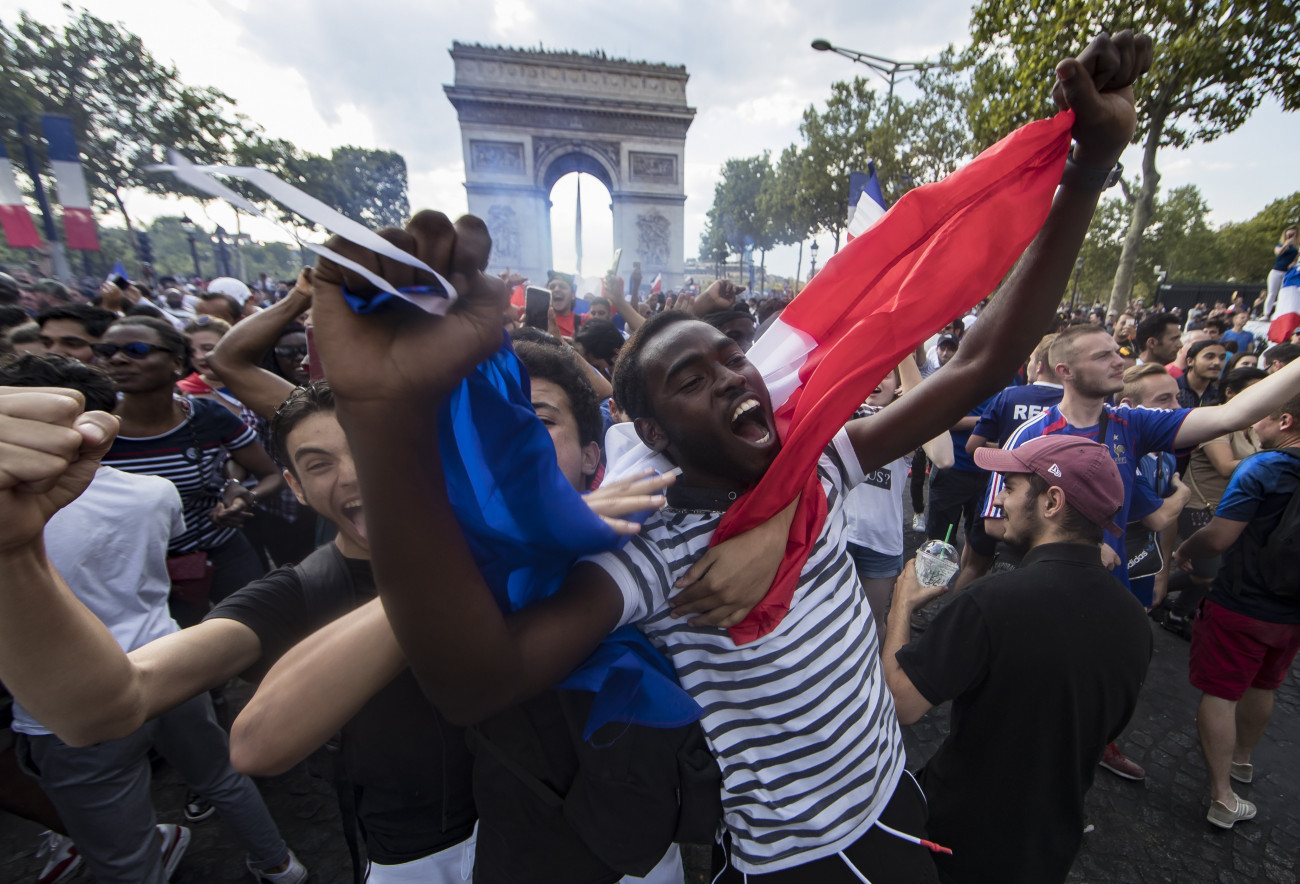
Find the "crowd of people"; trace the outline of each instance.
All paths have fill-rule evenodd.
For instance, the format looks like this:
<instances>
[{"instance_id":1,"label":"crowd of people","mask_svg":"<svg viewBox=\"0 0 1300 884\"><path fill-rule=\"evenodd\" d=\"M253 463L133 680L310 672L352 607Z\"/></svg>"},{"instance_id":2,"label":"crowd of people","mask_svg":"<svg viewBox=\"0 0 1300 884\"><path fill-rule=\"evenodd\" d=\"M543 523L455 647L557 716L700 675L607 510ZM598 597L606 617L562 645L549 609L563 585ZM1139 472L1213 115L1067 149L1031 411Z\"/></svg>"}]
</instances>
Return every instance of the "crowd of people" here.
<instances>
[{"instance_id":1,"label":"crowd of people","mask_svg":"<svg viewBox=\"0 0 1300 884\"><path fill-rule=\"evenodd\" d=\"M1062 882L1082 842L1084 798L1099 766L1130 780L1145 774L1118 746L1141 692L1153 646L1151 618L1190 636L1189 671L1209 786L1206 820L1227 830L1258 811L1234 790L1255 777L1252 755L1300 643L1300 365L1300 342L1256 347L1244 303L1178 313L1138 307L1114 317L1057 312L1102 185L1136 126L1130 86L1150 66L1151 42L1127 32L1101 38L1058 68L1058 102L1074 110L1074 150L1043 227L994 297L948 323L857 399L862 407L821 437L800 496L758 526L713 543L732 506L762 482L797 430L778 422L768 379L748 356L788 301L750 298L732 283L643 298L639 265L625 282L612 273L582 313L570 274L551 272L545 317L528 309L530 279L486 273L491 247L482 221L421 212L391 238L453 283L459 300L445 315L352 308L377 290L328 259L285 285L109 280L89 303L62 292L28 304L17 279L0 276L0 318L9 326L0 374L0 677L14 700L0 758L0 808L47 826L42 884L66 880L84 863L99 882L165 882L183 860L190 828L158 823L150 789L151 755L164 757L191 789L183 811L191 826L217 812L239 839L258 881L304 882L309 872L282 837L250 776L281 773L332 742L341 815L356 879L377 882ZM905 488L927 537L961 546L960 568L948 584L929 585L904 549ZM951 701L952 731L931 759L907 759L900 729ZM429 283L410 268L338 239L330 247L400 290ZM227 735L212 701L237 676L258 686ZM914 613L949 590L954 598L914 637ZM1024 777L1010 790L997 761L1011 744ZM497 447L468 447L495 432Z\"/></svg>"}]
</instances>

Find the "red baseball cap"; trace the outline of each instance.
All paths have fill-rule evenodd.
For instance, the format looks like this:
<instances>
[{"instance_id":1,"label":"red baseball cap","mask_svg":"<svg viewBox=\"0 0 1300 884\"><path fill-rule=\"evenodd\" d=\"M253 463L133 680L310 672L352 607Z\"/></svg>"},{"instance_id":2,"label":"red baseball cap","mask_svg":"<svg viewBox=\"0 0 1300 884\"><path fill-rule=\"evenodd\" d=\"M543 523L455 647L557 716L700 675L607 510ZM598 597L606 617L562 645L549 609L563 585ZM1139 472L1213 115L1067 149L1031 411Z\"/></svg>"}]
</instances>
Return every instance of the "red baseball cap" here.
<instances>
[{"instance_id":1,"label":"red baseball cap","mask_svg":"<svg viewBox=\"0 0 1300 884\"><path fill-rule=\"evenodd\" d=\"M1118 469L1105 446L1081 437L1068 435L1050 435L1033 439L1014 449L979 448L973 455L978 467L1003 473L1036 474L1050 485L1061 488L1068 503L1089 520L1117 537L1125 533L1112 521L1124 502L1125 491Z\"/></svg>"}]
</instances>

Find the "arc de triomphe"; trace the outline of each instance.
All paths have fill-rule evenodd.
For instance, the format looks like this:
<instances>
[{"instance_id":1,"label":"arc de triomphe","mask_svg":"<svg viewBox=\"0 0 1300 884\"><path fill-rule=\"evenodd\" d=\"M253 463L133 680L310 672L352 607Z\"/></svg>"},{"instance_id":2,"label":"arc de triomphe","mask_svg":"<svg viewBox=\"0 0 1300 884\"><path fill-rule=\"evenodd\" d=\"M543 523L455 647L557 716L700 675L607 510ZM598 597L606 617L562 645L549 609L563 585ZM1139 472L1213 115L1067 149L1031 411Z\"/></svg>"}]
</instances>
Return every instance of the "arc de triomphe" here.
<instances>
[{"instance_id":1,"label":"arc de triomphe","mask_svg":"<svg viewBox=\"0 0 1300 884\"><path fill-rule=\"evenodd\" d=\"M683 66L615 60L592 54L484 47L457 42L453 43L454 83L443 88L458 113L462 137L469 212L486 220L493 237L492 270L510 268L543 285L552 259L549 194L557 179L570 172L586 172L604 182L612 197L614 248L624 248L621 274L626 278L633 261L640 261L646 282L662 271L666 288L682 283L684 262L684 140L695 113L684 96L688 75ZM584 268L588 276L602 273L608 258L590 254Z\"/></svg>"}]
</instances>

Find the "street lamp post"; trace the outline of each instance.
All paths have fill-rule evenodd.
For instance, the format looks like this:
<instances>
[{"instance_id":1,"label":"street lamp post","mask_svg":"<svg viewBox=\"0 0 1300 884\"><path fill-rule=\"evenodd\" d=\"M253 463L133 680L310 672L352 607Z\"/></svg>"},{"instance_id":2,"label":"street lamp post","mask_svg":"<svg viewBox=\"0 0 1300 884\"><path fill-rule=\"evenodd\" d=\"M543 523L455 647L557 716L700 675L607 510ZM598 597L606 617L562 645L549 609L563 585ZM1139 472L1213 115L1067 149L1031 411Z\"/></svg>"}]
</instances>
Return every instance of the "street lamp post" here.
<instances>
[{"instance_id":1,"label":"street lamp post","mask_svg":"<svg viewBox=\"0 0 1300 884\"><path fill-rule=\"evenodd\" d=\"M925 61L901 61L868 53L836 46L824 39L819 38L812 41L811 46L814 50L833 52L856 62L866 65L888 83L887 103L885 120L887 124L892 116L892 98L896 81L907 77L914 73L922 72L930 68L942 66L942 63Z\"/></svg>"},{"instance_id":2,"label":"street lamp post","mask_svg":"<svg viewBox=\"0 0 1300 884\"><path fill-rule=\"evenodd\" d=\"M1084 265L1084 258L1081 256L1075 261L1073 285L1071 297L1071 309L1074 309L1077 305L1078 281Z\"/></svg>"},{"instance_id":3,"label":"street lamp post","mask_svg":"<svg viewBox=\"0 0 1300 884\"><path fill-rule=\"evenodd\" d=\"M197 278L202 276L199 257L196 246L196 241L194 233L196 225L186 214L179 221L181 227L184 232L188 242L194 268L194 274Z\"/></svg>"},{"instance_id":4,"label":"street lamp post","mask_svg":"<svg viewBox=\"0 0 1300 884\"><path fill-rule=\"evenodd\" d=\"M815 239L811 244L809 249L810 253L810 263L809 282L815 276L817 256L819 247Z\"/></svg>"}]
</instances>

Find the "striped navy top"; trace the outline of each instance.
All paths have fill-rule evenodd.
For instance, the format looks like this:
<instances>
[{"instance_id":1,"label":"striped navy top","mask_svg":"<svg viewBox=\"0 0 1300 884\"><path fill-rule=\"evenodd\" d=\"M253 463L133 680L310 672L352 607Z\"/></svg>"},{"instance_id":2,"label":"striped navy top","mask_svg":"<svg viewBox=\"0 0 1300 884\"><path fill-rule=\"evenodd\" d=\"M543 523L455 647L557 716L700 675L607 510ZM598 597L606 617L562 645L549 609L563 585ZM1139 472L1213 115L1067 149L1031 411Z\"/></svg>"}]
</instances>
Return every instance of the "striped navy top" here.
<instances>
[{"instance_id":1,"label":"striped navy top","mask_svg":"<svg viewBox=\"0 0 1300 884\"><path fill-rule=\"evenodd\" d=\"M667 600L674 582L705 551L722 514L664 509L652 516L622 550L590 558L614 578L624 596L623 623L634 622L673 663L682 685L704 709L702 727L722 770L724 816L733 844L732 864L740 871L755 875L793 867L833 854L857 840L875 822L903 772L905 759L900 728L879 660L879 644L871 612L846 547L845 493L864 478L846 433L840 432L819 461L818 472L829 503L826 525L804 569L786 616L774 631L747 645L735 646L724 628L693 627L669 616Z\"/></svg>"},{"instance_id":2,"label":"striped navy top","mask_svg":"<svg viewBox=\"0 0 1300 884\"><path fill-rule=\"evenodd\" d=\"M142 438L118 436L102 462L126 472L160 476L174 483L182 499L186 530L172 539L169 555L216 548L231 538L236 529L219 526L210 520L209 514L219 501L225 482L223 467L229 452L256 442L254 431L222 404L209 399L184 399L191 415L181 424L163 435Z\"/></svg>"}]
</instances>

